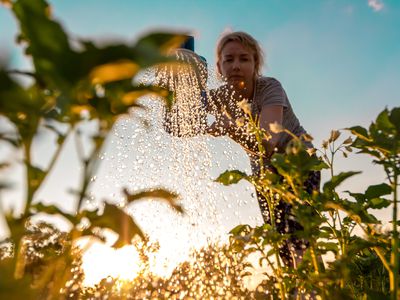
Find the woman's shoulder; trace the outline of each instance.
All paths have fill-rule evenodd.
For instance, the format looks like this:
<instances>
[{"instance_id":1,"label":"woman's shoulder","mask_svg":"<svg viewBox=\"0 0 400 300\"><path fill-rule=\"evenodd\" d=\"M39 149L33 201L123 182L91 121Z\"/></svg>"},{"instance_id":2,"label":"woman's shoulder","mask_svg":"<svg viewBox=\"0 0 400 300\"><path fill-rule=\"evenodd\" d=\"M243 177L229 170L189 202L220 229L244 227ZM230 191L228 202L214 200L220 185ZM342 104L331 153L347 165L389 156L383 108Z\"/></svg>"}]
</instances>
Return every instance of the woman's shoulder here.
<instances>
[{"instance_id":1,"label":"woman's shoulder","mask_svg":"<svg viewBox=\"0 0 400 300\"><path fill-rule=\"evenodd\" d=\"M258 78L257 79L257 87L262 90L274 88L281 89L283 88L281 83L280 82L280 81L273 77L270 77L262 76Z\"/></svg>"},{"instance_id":2,"label":"woman's shoulder","mask_svg":"<svg viewBox=\"0 0 400 300\"><path fill-rule=\"evenodd\" d=\"M289 105L286 93L281 84L278 80L272 77L258 77L256 85L255 98L254 96L255 102L259 110L264 106L280 105L284 107L288 107Z\"/></svg>"}]
</instances>

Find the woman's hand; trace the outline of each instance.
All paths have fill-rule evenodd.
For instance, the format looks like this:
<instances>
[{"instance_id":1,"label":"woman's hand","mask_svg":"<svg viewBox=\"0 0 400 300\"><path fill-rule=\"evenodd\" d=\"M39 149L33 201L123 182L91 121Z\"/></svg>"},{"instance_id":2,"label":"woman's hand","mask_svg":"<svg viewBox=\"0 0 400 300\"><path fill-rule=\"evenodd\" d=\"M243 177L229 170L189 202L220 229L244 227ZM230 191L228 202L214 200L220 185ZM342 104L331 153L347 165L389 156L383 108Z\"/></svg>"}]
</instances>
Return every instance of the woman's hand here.
<instances>
[{"instance_id":1,"label":"woman's hand","mask_svg":"<svg viewBox=\"0 0 400 300\"><path fill-rule=\"evenodd\" d=\"M214 136L219 136L226 135L235 131L235 124L232 119L228 116L224 114L224 115L219 116L215 122L210 126L207 129L207 133L208 133Z\"/></svg>"}]
</instances>

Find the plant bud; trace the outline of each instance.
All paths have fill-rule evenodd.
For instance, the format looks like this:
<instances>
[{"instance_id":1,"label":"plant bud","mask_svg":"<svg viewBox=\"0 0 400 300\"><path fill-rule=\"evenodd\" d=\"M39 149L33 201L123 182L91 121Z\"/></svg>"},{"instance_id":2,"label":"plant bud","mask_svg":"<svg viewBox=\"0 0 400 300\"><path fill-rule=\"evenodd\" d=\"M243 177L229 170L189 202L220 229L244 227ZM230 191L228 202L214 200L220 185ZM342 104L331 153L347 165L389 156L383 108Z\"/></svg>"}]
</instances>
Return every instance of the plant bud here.
<instances>
[{"instance_id":1,"label":"plant bud","mask_svg":"<svg viewBox=\"0 0 400 300\"><path fill-rule=\"evenodd\" d=\"M351 144L352 143L352 139L353 138L349 137L347 139L343 141L343 144Z\"/></svg>"},{"instance_id":2,"label":"plant bud","mask_svg":"<svg viewBox=\"0 0 400 300\"><path fill-rule=\"evenodd\" d=\"M273 133L279 133L283 131L284 131L284 127L280 124L276 122L269 124L270 130Z\"/></svg>"},{"instance_id":3,"label":"plant bud","mask_svg":"<svg viewBox=\"0 0 400 300\"><path fill-rule=\"evenodd\" d=\"M329 141L329 142L333 142L337 140L339 137L341 133L337 130L333 130L331 131L331 135Z\"/></svg>"}]
</instances>

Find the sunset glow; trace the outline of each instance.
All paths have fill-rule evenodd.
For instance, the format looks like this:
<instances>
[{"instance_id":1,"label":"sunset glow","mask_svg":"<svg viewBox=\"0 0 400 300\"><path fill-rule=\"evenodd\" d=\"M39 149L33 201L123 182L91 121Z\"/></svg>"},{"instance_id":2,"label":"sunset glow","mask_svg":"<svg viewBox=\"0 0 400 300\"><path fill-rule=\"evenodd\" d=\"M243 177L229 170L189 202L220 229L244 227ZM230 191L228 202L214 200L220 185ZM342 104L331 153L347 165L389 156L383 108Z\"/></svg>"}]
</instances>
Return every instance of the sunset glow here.
<instances>
[{"instance_id":1,"label":"sunset glow","mask_svg":"<svg viewBox=\"0 0 400 300\"><path fill-rule=\"evenodd\" d=\"M109 277L118 278L125 281L133 280L138 274L140 270L139 259L139 255L134 246L130 245L119 249L115 249L103 243L94 243L83 255L82 267L85 274L84 284L88 286L92 286L98 283L103 279Z\"/></svg>"}]
</instances>

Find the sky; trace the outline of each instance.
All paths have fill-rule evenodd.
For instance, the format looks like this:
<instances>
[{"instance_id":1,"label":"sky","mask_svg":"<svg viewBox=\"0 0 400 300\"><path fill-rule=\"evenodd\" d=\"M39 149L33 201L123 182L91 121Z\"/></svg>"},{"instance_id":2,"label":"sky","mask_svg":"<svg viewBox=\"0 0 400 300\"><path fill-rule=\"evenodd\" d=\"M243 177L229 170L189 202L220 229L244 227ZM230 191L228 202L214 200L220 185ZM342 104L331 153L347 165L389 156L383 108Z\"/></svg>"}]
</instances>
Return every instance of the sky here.
<instances>
[{"instance_id":1,"label":"sky","mask_svg":"<svg viewBox=\"0 0 400 300\"><path fill-rule=\"evenodd\" d=\"M315 146L319 147L323 139L327 139L331 129L340 129L355 125L368 126L381 110L400 105L400 1L396 0L264 0L196 1L192 0L114 1L96 0L70 1L52 0L54 18L60 21L69 34L76 38L87 38L99 41L119 41L132 42L140 36L152 31L169 30L184 32L194 35L196 52L207 58L210 69L215 65L215 46L221 34L230 30L247 31L260 42L266 57L263 74L279 79L285 89L294 110L302 125L315 139ZM98 180L103 176L105 184L98 184L97 193L111 195L110 186L132 183L126 176L139 176L143 179L138 186L145 186L163 178L155 179L145 167L137 165L133 173L132 160L139 161L140 153L133 154L127 143L115 137L107 150L107 159ZM234 193L226 187L216 187L213 182L212 187L219 190L227 200L215 205L226 208L220 215L225 230L239 222L258 223L260 219L256 201L249 187L243 184ZM365 157L352 157L338 160L337 170L361 170L365 172L343 187L343 190L364 191L368 185L380 183L385 179L384 174ZM71 164L76 158L71 147L67 147L61 163L56 168L53 181L46 184L46 188L41 195L45 198L58 193L60 203L70 210L66 196L60 192L62 187L76 184L79 177L79 167L73 168ZM29 63L14 42L17 30L15 21L8 10L0 7L0 49L8 54L10 66L17 68L29 68ZM219 167L210 171L214 176L228 166L249 170L245 155L234 145L226 140L213 141L216 150L211 152L211 161L221 161ZM134 143L131 133L132 125L126 123L114 132L127 136ZM234 164L223 157L224 147L237 154ZM52 150L43 143L38 143L38 152L45 153ZM9 198L14 205L20 196L17 192ZM380 218L389 219L388 211L378 212ZM17 167L11 177L17 178L22 172ZM240 212L240 216L234 213L235 209L226 207L233 204ZM38 154L36 159L43 160L43 155ZM239 203L245 197L248 204ZM125 160L116 159L121 153ZM155 158L160 153L152 153Z\"/></svg>"},{"instance_id":2,"label":"sky","mask_svg":"<svg viewBox=\"0 0 400 300\"><path fill-rule=\"evenodd\" d=\"M340 128L359 123L367 124L381 110L386 106L391 107L399 103L400 52L400 3L396 0L352 0L294 1L271 0L265 1L246 1L242 0L224 1L152 1L150 5L146 2L116 0L112 1L87 0L83 1L67 1L55 0L51 2L54 14L72 36L100 40L118 40L133 41L141 35L152 30L174 30L188 32L195 35L196 51L207 58L210 66L215 66L215 45L220 35L227 30L240 30L249 32L260 42L266 54L265 75L275 77L281 81L298 116L305 128L318 139L331 129ZM20 51L16 51L13 43L16 31L16 25L9 12L3 7L0 11L0 41L2 48L11 51L12 65L25 65Z\"/></svg>"}]
</instances>

